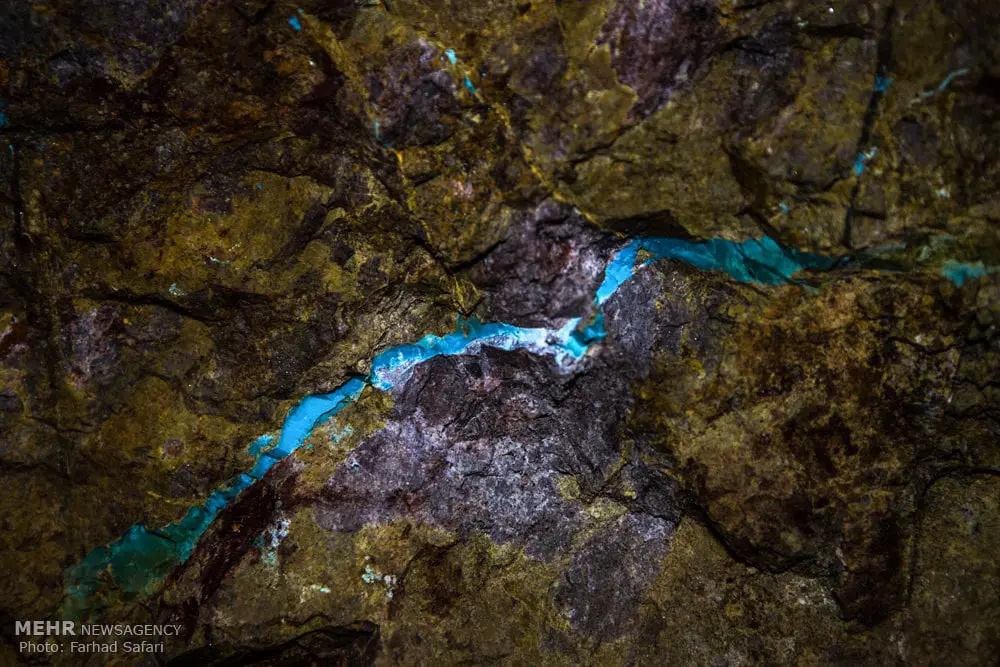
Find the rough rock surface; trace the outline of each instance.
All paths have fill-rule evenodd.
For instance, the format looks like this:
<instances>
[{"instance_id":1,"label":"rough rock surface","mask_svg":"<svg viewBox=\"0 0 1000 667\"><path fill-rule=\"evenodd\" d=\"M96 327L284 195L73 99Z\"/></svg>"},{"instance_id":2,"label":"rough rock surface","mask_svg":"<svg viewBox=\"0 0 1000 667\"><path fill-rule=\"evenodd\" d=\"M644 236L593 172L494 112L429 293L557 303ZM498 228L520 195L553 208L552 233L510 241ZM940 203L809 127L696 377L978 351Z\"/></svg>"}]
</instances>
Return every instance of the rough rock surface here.
<instances>
[{"instance_id":1,"label":"rough rock surface","mask_svg":"<svg viewBox=\"0 0 1000 667\"><path fill-rule=\"evenodd\" d=\"M1000 8L988 1L528 0L54 1L0 5L0 662L67 665L240 664L994 664L1000 651L1000 161ZM390 391L371 387L220 511L187 559L136 591L112 568L96 573L99 585L72 608L72 567L137 526L167 527L255 463L247 447L263 434L275 434L298 401L368 375L377 354L454 328L456 317L555 331L573 317L592 332L581 360L489 346L426 361ZM838 258L831 269L767 287L640 253L634 275L601 305L594 296L614 255L639 235L738 242L769 235L787 248ZM14 620L59 618L68 608L95 622L178 623L184 630L157 655L31 655L20 650Z\"/></svg>"}]
</instances>

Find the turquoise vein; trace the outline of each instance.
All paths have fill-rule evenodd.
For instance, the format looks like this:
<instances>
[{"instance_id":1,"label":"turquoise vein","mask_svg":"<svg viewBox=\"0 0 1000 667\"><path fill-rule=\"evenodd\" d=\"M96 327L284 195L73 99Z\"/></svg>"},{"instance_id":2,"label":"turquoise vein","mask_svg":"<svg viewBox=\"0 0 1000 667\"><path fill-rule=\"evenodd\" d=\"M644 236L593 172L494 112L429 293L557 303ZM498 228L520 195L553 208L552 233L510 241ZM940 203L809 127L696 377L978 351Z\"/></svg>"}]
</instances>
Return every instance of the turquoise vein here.
<instances>
[{"instance_id":1,"label":"turquoise vein","mask_svg":"<svg viewBox=\"0 0 1000 667\"><path fill-rule=\"evenodd\" d=\"M112 544L96 548L65 571L66 593L63 609L64 617L81 618L94 608L92 598L109 576L127 596L152 593L172 569L188 559L200 538L222 510L277 463L300 447L315 429L357 399L367 386L383 392L405 383L416 366L438 356L475 354L484 346L510 350L519 349L554 357L559 366L567 369L605 335L602 308L620 286L644 266L657 259L675 259L707 271L722 271L738 281L775 285L790 281L802 269L828 270L836 263L833 258L785 249L768 237L738 243L719 239L697 242L666 238L636 238L612 257L594 299L596 314L586 320L574 317L558 328L525 328L503 323L484 323L459 318L455 331L444 336L428 335L414 343L389 349L375 356L369 377L352 379L328 394L307 396L288 413L276 442L273 436L265 434L250 444L248 451L255 458L253 467L210 495L204 503L190 508L181 520L155 530L138 523ZM650 257L640 265L636 263L641 251Z\"/></svg>"}]
</instances>

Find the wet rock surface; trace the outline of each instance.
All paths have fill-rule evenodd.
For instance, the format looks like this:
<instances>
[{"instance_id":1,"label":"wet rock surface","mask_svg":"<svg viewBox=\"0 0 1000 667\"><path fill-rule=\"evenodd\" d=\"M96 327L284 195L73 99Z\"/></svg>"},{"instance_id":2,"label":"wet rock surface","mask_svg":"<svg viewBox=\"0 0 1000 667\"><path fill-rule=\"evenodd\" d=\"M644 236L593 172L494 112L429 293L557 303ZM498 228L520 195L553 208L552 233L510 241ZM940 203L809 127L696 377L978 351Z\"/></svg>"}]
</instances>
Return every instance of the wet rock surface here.
<instances>
[{"instance_id":1,"label":"wet rock surface","mask_svg":"<svg viewBox=\"0 0 1000 667\"><path fill-rule=\"evenodd\" d=\"M119 2L14 3L0 9L0 654L5 664L994 664L999 647L997 474L1000 470L1000 201L997 194L998 9L988 2L598 0L594 2ZM216 509L188 558L100 565L83 595L72 569L142 525L154 532L177 523L260 461L260 435L276 436L302 397L329 392L366 377L357 401L317 420L300 446ZM762 286L748 279L760 257L745 255L742 274L721 261L708 270L681 252L659 261L641 248L609 299L595 298L631 238L741 241L768 236L787 248L828 257L827 267ZM18 650L13 621L69 614L107 623L176 623L184 629L159 655L28 655ZM568 324L575 334L547 347L498 339L421 362L387 390L369 377L376 355L456 328L456 318L557 335Z\"/></svg>"}]
</instances>

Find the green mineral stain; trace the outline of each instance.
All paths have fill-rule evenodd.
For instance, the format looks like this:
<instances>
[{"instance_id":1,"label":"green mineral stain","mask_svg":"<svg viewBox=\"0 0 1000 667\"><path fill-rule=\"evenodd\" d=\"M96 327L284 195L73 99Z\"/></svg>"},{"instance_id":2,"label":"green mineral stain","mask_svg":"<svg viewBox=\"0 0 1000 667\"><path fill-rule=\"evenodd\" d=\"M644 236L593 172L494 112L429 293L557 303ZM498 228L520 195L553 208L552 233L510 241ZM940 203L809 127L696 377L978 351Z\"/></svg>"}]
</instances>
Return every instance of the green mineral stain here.
<instances>
[{"instance_id":1,"label":"green mineral stain","mask_svg":"<svg viewBox=\"0 0 1000 667\"><path fill-rule=\"evenodd\" d=\"M980 279L996 273L1000 273L1000 266L986 266L981 260L973 263L964 263L952 260L948 260L942 265L941 270L942 275L959 287L961 287L968 282Z\"/></svg>"}]
</instances>

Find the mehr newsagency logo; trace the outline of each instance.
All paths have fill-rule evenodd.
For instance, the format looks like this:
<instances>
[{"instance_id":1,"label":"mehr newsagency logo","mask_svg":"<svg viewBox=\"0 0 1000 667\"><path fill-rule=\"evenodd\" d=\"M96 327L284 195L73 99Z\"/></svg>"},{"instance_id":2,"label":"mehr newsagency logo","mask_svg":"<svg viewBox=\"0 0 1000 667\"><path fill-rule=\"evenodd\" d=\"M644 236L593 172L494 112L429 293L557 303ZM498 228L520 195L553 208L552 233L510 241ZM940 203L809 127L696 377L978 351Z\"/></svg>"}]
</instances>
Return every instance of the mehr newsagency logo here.
<instances>
[{"instance_id":1,"label":"mehr newsagency logo","mask_svg":"<svg viewBox=\"0 0 1000 667\"><path fill-rule=\"evenodd\" d=\"M32 637L45 639L23 639L19 641L19 651L23 653L58 653L62 652L81 653L162 653L164 649L164 638L179 636L182 625L164 624L88 624L65 620L34 621L15 621L15 635L19 637Z\"/></svg>"}]
</instances>

